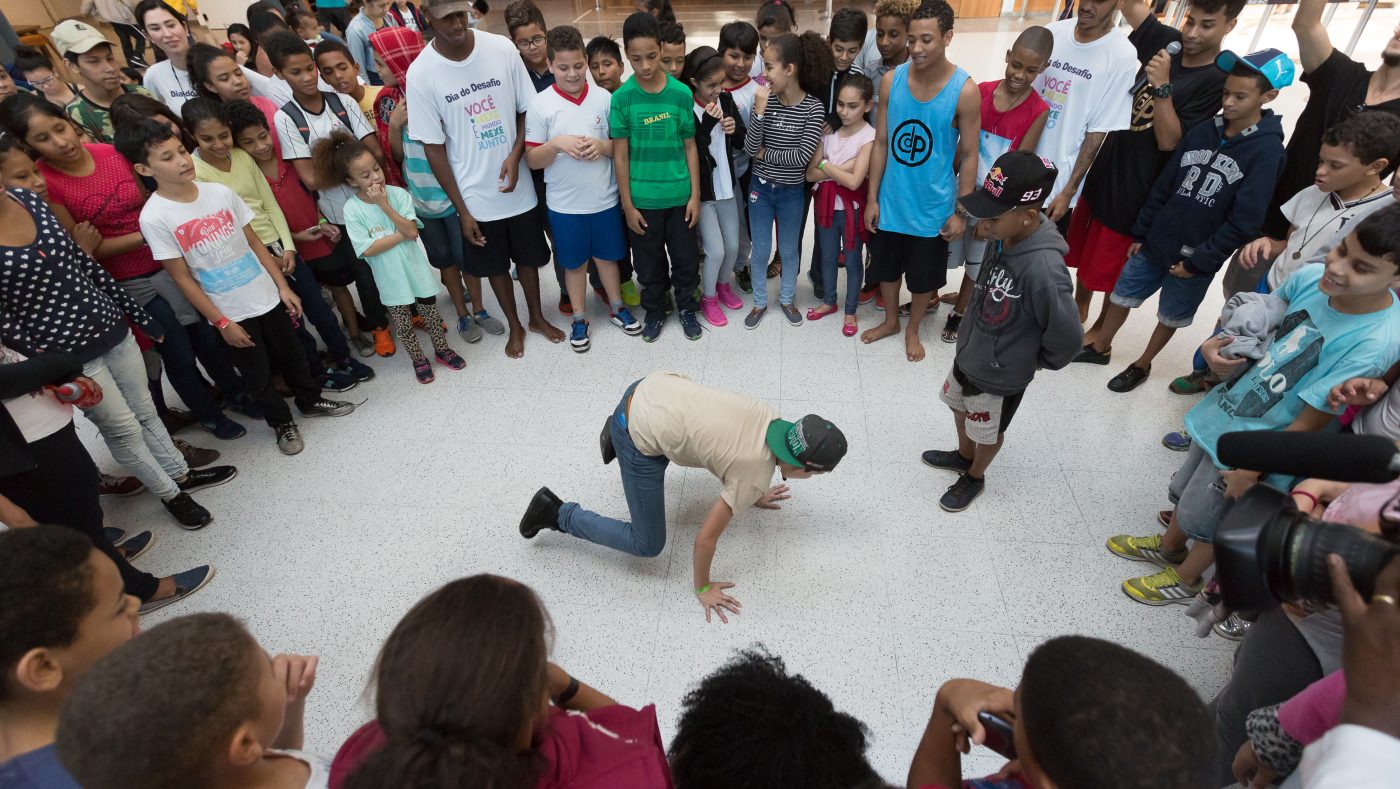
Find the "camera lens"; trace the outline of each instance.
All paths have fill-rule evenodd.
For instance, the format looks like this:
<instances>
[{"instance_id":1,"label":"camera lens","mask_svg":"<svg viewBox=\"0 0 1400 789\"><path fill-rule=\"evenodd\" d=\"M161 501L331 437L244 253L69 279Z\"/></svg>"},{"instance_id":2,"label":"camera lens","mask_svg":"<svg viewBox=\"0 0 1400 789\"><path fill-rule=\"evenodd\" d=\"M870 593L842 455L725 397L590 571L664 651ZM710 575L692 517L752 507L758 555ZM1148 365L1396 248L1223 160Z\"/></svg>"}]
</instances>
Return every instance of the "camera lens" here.
<instances>
[{"instance_id":1,"label":"camera lens","mask_svg":"<svg viewBox=\"0 0 1400 789\"><path fill-rule=\"evenodd\" d=\"M1275 582L1271 579L1270 586L1275 596L1283 600L1305 600L1328 604L1335 603L1327 563L1327 555L1335 553L1343 559L1353 582L1362 596L1368 600L1373 591L1376 578L1397 551L1397 546L1381 537L1352 526L1315 520L1300 515L1289 530L1289 539L1281 558L1286 558L1289 571Z\"/></svg>"}]
</instances>

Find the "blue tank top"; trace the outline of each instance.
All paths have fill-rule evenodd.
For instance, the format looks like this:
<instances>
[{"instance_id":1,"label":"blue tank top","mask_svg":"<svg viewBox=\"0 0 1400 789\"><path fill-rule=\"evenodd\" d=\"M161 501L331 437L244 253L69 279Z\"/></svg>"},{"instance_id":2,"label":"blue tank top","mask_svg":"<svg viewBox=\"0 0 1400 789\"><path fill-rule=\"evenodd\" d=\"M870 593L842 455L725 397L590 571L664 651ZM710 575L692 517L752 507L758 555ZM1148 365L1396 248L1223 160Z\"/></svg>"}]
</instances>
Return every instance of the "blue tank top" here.
<instances>
[{"instance_id":1,"label":"blue tank top","mask_svg":"<svg viewBox=\"0 0 1400 789\"><path fill-rule=\"evenodd\" d=\"M958 180L954 171L958 136L954 121L960 92L969 75L959 66L938 94L926 102L916 101L908 87L909 62L895 68L889 97L881 97L887 104L888 155L879 194L879 229L923 237L936 237L954 210Z\"/></svg>"}]
</instances>

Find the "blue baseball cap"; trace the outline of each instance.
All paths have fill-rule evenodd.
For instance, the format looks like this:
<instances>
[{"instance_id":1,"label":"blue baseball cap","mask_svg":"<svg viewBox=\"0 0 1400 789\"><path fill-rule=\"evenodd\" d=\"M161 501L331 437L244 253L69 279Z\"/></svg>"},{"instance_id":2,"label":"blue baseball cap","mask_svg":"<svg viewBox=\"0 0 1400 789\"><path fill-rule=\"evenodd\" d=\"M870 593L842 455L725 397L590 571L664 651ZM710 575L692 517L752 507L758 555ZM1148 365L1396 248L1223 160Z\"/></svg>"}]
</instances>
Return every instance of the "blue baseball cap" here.
<instances>
[{"instance_id":1,"label":"blue baseball cap","mask_svg":"<svg viewBox=\"0 0 1400 789\"><path fill-rule=\"evenodd\" d=\"M1274 89L1281 89L1292 84L1295 76L1295 67L1291 59L1281 51L1273 48L1258 51L1242 57L1228 50L1222 51L1215 60L1216 67L1227 73L1233 71L1236 65L1241 65L1264 76Z\"/></svg>"}]
</instances>

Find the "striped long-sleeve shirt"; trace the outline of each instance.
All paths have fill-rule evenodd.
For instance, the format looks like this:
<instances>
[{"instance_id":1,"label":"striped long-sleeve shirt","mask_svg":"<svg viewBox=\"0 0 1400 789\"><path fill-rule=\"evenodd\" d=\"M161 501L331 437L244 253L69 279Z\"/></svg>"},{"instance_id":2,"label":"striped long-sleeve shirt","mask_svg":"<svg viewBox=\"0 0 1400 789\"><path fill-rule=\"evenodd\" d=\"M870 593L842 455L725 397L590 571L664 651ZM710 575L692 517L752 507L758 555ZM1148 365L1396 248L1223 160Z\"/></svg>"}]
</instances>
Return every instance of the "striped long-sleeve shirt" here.
<instances>
[{"instance_id":1,"label":"striped long-sleeve shirt","mask_svg":"<svg viewBox=\"0 0 1400 789\"><path fill-rule=\"evenodd\" d=\"M748 134L745 141L745 150L753 159L752 169L755 175L767 181L785 185L805 184L805 171L819 143L824 119L824 108L821 101L809 93L797 104L790 106L783 105L776 96L771 96L763 116L751 112ZM761 148L764 152L762 160L757 157Z\"/></svg>"}]
</instances>

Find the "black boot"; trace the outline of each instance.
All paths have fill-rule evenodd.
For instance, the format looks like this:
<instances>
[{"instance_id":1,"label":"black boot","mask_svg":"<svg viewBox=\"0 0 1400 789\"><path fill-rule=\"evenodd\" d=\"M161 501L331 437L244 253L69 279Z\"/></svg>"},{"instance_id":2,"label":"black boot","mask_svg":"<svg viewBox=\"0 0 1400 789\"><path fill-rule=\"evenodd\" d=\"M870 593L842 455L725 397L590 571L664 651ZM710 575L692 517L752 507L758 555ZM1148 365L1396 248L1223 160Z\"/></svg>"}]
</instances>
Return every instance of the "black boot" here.
<instances>
[{"instance_id":1,"label":"black boot","mask_svg":"<svg viewBox=\"0 0 1400 789\"><path fill-rule=\"evenodd\" d=\"M558 525L559 512L563 502L551 491L547 487L543 487L536 492L519 524L519 530L522 536L528 539L533 538L541 531L547 529L562 531Z\"/></svg>"}]
</instances>

